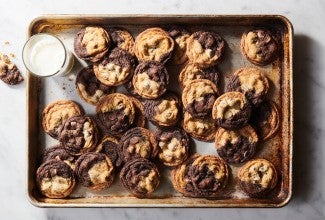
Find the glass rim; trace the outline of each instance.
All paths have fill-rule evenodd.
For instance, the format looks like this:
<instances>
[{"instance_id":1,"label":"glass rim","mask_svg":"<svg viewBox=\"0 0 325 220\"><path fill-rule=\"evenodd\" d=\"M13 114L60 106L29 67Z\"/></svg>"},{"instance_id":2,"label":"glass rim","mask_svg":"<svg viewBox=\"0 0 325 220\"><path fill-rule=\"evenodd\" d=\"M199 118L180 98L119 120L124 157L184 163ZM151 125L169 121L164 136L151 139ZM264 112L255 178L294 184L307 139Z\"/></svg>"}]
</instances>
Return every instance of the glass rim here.
<instances>
[{"instance_id":1,"label":"glass rim","mask_svg":"<svg viewBox=\"0 0 325 220\"><path fill-rule=\"evenodd\" d=\"M32 74L36 76L43 77L50 77L56 75L62 70L65 65L67 61L67 54L68 52L63 42L58 37L53 34L47 33L38 33L33 35L24 43L24 44L22 52L22 57L23 63L26 69ZM58 40L58 41L62 46L64 50L64 60L62 65L59 70L52 74L46 75L40 75L32 71L31 70L28 66L25 61L24 55L25 49L28 43L33 39L42 35L49 36L54 38L54 39Z\"/></svg>"}]
</instances>

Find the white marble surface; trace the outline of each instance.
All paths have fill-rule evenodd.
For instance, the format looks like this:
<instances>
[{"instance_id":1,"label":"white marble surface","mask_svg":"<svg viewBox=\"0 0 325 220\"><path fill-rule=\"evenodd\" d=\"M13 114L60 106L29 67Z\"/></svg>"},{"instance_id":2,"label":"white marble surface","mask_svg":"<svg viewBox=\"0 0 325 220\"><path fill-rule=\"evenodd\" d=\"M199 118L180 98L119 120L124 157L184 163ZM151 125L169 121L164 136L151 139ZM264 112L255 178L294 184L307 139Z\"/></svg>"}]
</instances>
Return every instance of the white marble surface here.
<instances>
[{"instance_id":1,"label":"white marble surface","mask_svg":"<svg viewBox=\"0 0 325 220\"><path fill-rule=\"evenodd\" d=\"M62 1L50 0L45 1L33 0L20 1L0 0L0 52L16 54L15 61L20 69L24 72L20 54L26 35L26 29L31 19L42 14L131 14L143 13L150 14L280 14L287 16L292 22L295 30L294 43L295 130L294 159L294 187L292 201L284 208L276 209L178 209L174 208L154 209L119 208L111 209L43 209L32 206L28 201L25 195L25 184L26 102L25 94L26 83L13 87L9 87L0 81L0 207L0 219L108 219L112 218L121 219L147 219L151 218L164 219L176 218L181 219L193 218L198 219L281 219L325 219L325 160L325 131L325 101L324 97L325 87L325 30L323 22L325 18L325 1L319 0L304 1L300 0L274 1L247 0L243 1L189 0L185 1L147 0L132 0L106 1L100 0L84 1L66 0ZM3 43L9 41L9 46Z\"/></svg>"}]
</instances>

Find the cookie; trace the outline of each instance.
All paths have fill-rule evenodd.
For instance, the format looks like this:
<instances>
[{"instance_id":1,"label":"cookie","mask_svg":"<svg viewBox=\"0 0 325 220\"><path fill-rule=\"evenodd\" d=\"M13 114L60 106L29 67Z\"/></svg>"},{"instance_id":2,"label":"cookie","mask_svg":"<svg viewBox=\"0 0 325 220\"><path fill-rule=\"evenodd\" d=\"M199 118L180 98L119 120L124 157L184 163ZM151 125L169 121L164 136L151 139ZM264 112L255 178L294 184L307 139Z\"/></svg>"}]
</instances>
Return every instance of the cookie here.
<instances>
[{"instance_id":1,"label":"cookie","mask_svg":"<svg viewBox=\"0 0 325 220\"><path fill-rule=\"evenodd\" d=\"M155 135L158 143L159 149L158 156L161 162L166 166L177 166L181 164L187 159L189 152L189 138L185 131L181 129L177 128L173 128L169 129L161 130L160 129L155 131Z\"/></svg>"},{"instance_id":2,"label":"cookie","mask_svg":"<svg viewBox=\"0 0 325 220\"><path fill-rule=\"evenodd\" d=\"M144 101L144 111L147 118L154 124L158 126L171 126L176 125L180 117L180 108L179 99L175 93L173 93L169 92L158 98L157 99L147 100Z\"/></svg>"},{"instance_id":3,"label":"cookie","mask_svg":"<svg viewBox=\"0 0 325 220\"><path fill-rule=\"evenodd\" d=\"M275 188L276 184L277 184L278 178L277 172L274 166L271 162L264 159L255 159L248 162L243 166L239 169L238 176L240 182L240 186L243 191L251 197L262 197L266 195L270 191Z\"/></svg>"},{"instance_id":4,"label":"cookie","mask_svg":"<svg viewBox=\"0 0 325 220\"><path fill-rule=\"evenodd\" d=\"M37 185L41 193L45 196L49 198L64 198L70 195L74 188L76 182L74 173L70 166L64 162L59 160L53 159L55 160L49 160L42 164L37 170L36 175L36 179Z\"/></svg>"},{"instance_id":5,"label":"cookie","mask_svg":"<svg viewBox=\"0 0 325 220\"><path fill-rule=\"evenodd\" d=\"M228 183L229 170L227 164L221 159L215 156L211 155L193 155L189 160L172 171L172 183L176 190L177 190L186 196L195 197L199 197L208 198L215 197L219 196L222 191Z\"/></svg>"},{"instance_id":6,"label":"cookie","mask_svg":"<svg viewBox=\"0 0 325 220\"><path fill-rule=\"evenodd\" d=\"M269 90L269 85L267 77L265 75L264 71L256 68L242 68L238 70L237 70L232 77L228 80L226 88L226 91L230 92L231 91L236 91L244 93L247 99L254 105L258 105L264 101L265 99Z\"/></svg>"},{"instance_id":7,"label":"cookie","mask_svg":"<svg viewBox=\"0 0 325 220\"><path fill-rule=\"evenodd\" d=\"M205 79L196 79L198 80L193 80L188 83L183 90L182 95L182 101L184 109L194 117L197 118L206 118L210 116L211 118L211 112L218 93L218 91L216 85L210 81Z\"/></svg>"},{"instance_id":8,"label":"cookie","mask_svg":"<svg viewBox=\"0 0 325 220\"><path fill-rule=\"evenodd\" d=\"M203 31L199 31L194 33L188 38L187 43L187 47L186 54L188 58L190 63L194 63L200 66L206 67L215 65L219 61L223 54L225 49L225 41L216 33Z\"/></svg>"},{"instance_id":9,"label":"cookie","mask_svg":"<svg viewBox=\"0 0 325 220\"><path fill-rule=\"evenodd\" d=\"M93 62L97 62L101 60L107 53L110 46L111 41L109 36L105 29L98 27L93 26L90 26L83 28L75 35L74 42L74 50L76 55L80 58L87 61Z\"/></svg>"},{"instance_id":10,"label":"cookie","mask_svg":"<svg viewBox=\"0 0 325 220\"><path fill-rule=\"evenodd\" d=\"M149 130L144 128L137 127L129 130L121 137L119 144L119 151L121 159L125 162L129 161L135 158L142 158L151 159L155 158L158 152L158 147L157 142L153 133Z\"/></svg>"},{"instance_id":11,"label":"cookie","mask_svg":"<svg viewBox=\"0 0 325 220\"><path fill-rule=\"evenodd\" d=\"M255 129L260 139L264 141L269 139L275 135L278 130L280 126L280 116L278 108L275 102L271 101L266 101L256 108L253 109L252 116L250 122Z\"/></svg>"},{"instance_id":12,"label":"cookie","mask_svg":"<svg viewBox=\"0 0 325 220\"><path fill-rule=\"evenodd\" d=\"M213 119L211 118L207 118L203 119L197 118L192 117L188 112L184 112L184 114L182 124L183 129L191 136L196 139L199 140L207 142L211 142L214 140L216 129L215 123Z\"/></svg>"},{"instance_id":13,"label":"cookie","mask_svg":"<svg viewBox=\"0 0 325 220\"><path fill-rule=\"evenodd\" d=\"M179 65L185 63L188 59L186 54L187 40L190 36L190 34L185 28L178 26L173 25L166 28L168 33L173 39L175 44L174 49L172 56L170 60L172 64Z\"/></svg>"},{"instance_id":14,"label":"cookie","mask_svg":"<svg viewBox=\"0 0 325 220\"><path fill-rule=\"evenodd\" d=\"M251 112L251 106L249 102L246 98L244 94L239 92L227 92L220 96L215 102L213 106L212 112L212 116L218 126L222 127L226 129L237 129L242 127L246 125L250 118Z\"/></svg>"},{"instance_id":15,"label":"cookie","mask_svg":"<svg viewBox=\"0 0 325 220\"><path fill-rule=\"evenodd\" d=\"M268 64L274 60L278 55L278 45L273 35L269 30L261 29L254 29L256 30L251 30L247 32L243 33L241 40L241 51L244 56L252 63L254 64L263 66Z\"/></svg>"},{"instance_id":16,"label":"cookie","mask_svg":"<svg viewBox=\"0 0 325 220\"><path fill-rule=\"evenodd\" d=\"M139 34L136 38L135 43L135 54L139 61L155 61L163 63L167 62L171 56L174 49L174 40L170 37L168 33L162 29L157 27L155 28L151 28L147 29Z\"/></svg>"},{"instance_id":17,"label":"cookie","mask_svg":"<svg viewBox=\"0 0 325 220\"><path fill-rule=\"evenodd\" d=\"M129 96L129 98L132 102L135 109L135 118L133 124L132 123L131 127L146 127L147 125L147 119L145 115L145 112L143 104L136 98L131 96Z\"/></svg>"},{"instance_id":18,"label":"cookie","mask_svg":"<svg viewBox=\"0 0 325 220\"><path fill-rule=\"evenodd\" d=\"M57 139L62 125L69 118L75 116L83 115L83 111L79 105L73 101L71 100L58 100L47 105L44 109L42 113L42 126L45 132L51 136L52 137Z\"/></svg>"},{"instance_id":19,"label":"cookie","mask_svg":"<svg viewBox=\"0 0 325 220\"><path fill-rule=\"evenodd\" d=\"M96 147L98 140L98 131L95 123L90 117L86 116L74 116L65 121L65 122L61 128L59 135L59 140L69 154L76 156L92 151Z\"/></svg>"},{"instance_id":20,"label":"cookie","mask_svg":"<svg viewBox=\"0 0 325 220\"><path fill-rule=\"evenodd\" d=\"M97 103L96 108L96 114L98 123L104 131L113 135L120 135L125 132L130 128L134 121L135 117L135 109L133 103L128 96L120 93L114 93L108 95L104 97Z\"/></svg>"},{"instance_id":21,"label":"cookie","mask_svg":"<svg viewBox=\"0 0 325 220\"><path fill-rule=\"evenodd\" d=\"M75 166L74 163L76 158L73 155L69 154L61 144L59 144L46 149L45 149L42 155L42 163L44 163L49 160L59 160L64 162L69 165L73 170Z\"/></svg>"},{"instance_id":22,"label":"cookie","mask_svg":"<svg viewBox=\"0 0 325 220\"><path fill-rule=\"evenodd\" d=\"M120 173L120 180L124 188L131 192L135 197L140 198L150 198L154 192L158 188L160 181L160 175L158 169L155 164L146 159L142 158L138 158L130 161L126 163Z\"/></svg>"},{"instance_id":23,"label":"cookie","mask_svg":"<svg viewBox=\"0 0 325 220\"><path fill-rule=\"evenodd\" d=\"M85 101L90 104L95 105L96 105L100 98L115 91L114 87L107 86L100 82L96 77L94 73L93 67L92 65L82 69L78 74L75 82L77 91L79 96Z\"/></svg>"},{"instance_id":24,"label":"cookie","mask_svg":"<svg viewBox=\"0 0 325 220\"><path fill-rule=\"evenodd\" d=\"M208 67L201 67L197 65L192 63L187 63L182 69L179 75L178 81L181 88L182 89L191 81L197 79L205 79L209 80L215 84L218 87L220 77L220 73L217 68L216 66Z\"/></svg>"},{"instance_id":25,"label":"cookie","mask_svg":"<svg viewBox=\"0 0 325 220\"><path fill-rule=\"evenodd\" d=\"M150 99L154 99L159 97L165 93L169 82L169 75L166 69L163 64L155 61L150 61L148 62L141 62L136 68L133 77L132 82L135 90L137 94L144 98Z\"/></svg>"},{"instance_id":26,"label":"cookie","mask_svg":"<svg viewBox=\"0 0 325 220\"><path fill-rule=\"evenodd\" d=\"M108 32L111 37L113 47L117 47L125 50L133 56L135 55L134 52L134 44L135 44L133 36L126 30L121 28L110 28Z\"/></svg>"},{"instance_id":27,"label":"cookie","mask_svg":"<svg viewBox=\"0 0 325 220\"><path fill-rule=\"evenodd\" d=\"M112 183L114 179L114 167L110 159L103 153L90 152L84 154L80 156L76 162L76 167L75 171L78 177L79 182L85 187L90 188L88 189L99 191L108 188Z\"/></svg>"},{"instance_id":28,"label":"cookie","mask_svg":"<svg viewBox=\"0 0 325 220\"><path fill-rule=\"evenodd\" d=\"M120 167L123 163L119 155L119 145L118 147L119 141L114 137L109 135L105 135L102 139L99 144L96 148L96 152L100 152L105 154L110 159L114 166L115 167Z\"/></svg>"},{"instance_id":29,"label":"cookie","mask_svg":"<svg viewBox=\"0 0 325 220\"><path fill-rule=\"evenodd\" d=\"M255 153L258 141L258 137L255 131L251 126L248 125L238 130L227 130L223 128L219 128L216 133L215 138L215 147L217 151L219 156L225 160L226 162L235 164L242 163L252 158Z\"/></svg>"},{"instance_id":30,"label":"cookie","mask_svg":"<svg viewBox=\"0 0 325 220\"><path fill-rule=\"evenodd\" d=\"M9 85L15 85L21 83L24 79L16 65L10 61L9 57L7 55L0 53L0 79L4 82Z\"/></svg>"},{"instance_id":31,"label":"cookie","mask_svg":"<svg viewBox=\"0 0 325 220\"><path fill-rule=\"evenodd\" d=\"M108 86L117 86L123 84L129 80L132 76L135 68L135 61L133 57L126 51L120 48L114 48L107 57L103 58L100 62L94 64L94 72L98 80L104 84Z\"/></svg>"}]
</instances>

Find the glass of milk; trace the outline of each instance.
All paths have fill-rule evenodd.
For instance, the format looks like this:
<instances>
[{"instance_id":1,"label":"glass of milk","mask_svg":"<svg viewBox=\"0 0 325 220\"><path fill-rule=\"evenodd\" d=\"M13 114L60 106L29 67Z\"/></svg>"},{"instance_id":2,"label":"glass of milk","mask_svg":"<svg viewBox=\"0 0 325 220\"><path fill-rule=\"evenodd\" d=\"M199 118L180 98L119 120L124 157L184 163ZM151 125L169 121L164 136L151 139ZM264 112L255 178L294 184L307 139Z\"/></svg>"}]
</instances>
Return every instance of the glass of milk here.
<instances>
[{"instance_id":1,"label":"glass of milk","mask_svg":"<svg viewBox=\"0 0 325 220\"><path fill-rule=\"evenodd\" d=\"M72 53L68 50L60 39L55 36L51 34L44 33L40 33L32 36L25 44L23 50L23 61L26 68L33 74L41 77L56 76L63 76L69 73L73 66L74 62L74 57Z\"/></svg>"}]
</instances>

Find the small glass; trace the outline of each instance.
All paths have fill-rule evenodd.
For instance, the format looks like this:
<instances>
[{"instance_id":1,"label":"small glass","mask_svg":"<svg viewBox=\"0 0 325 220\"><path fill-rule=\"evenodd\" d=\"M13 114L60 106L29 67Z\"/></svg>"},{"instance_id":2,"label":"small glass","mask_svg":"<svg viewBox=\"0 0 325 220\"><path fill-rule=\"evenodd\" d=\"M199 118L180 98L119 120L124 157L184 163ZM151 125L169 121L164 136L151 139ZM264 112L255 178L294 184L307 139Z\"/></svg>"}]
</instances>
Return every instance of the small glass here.
<instances>
[{"instance_id":1,"label":"small glass","mask_svg":"<svg viewBox=\"0 0 325 220\"><path fill-rule=\"evenodd\" d=\"M74 57L72 53L68 50L60 39L55 36L51 34L44 33L40 33L35 35L28 39L23 48L22 56L24 64L28 71L35 75L42 77L57 76L64 76L68 74L71 70L73 66L74 62Z\"/></svg>"}]
</instances>

